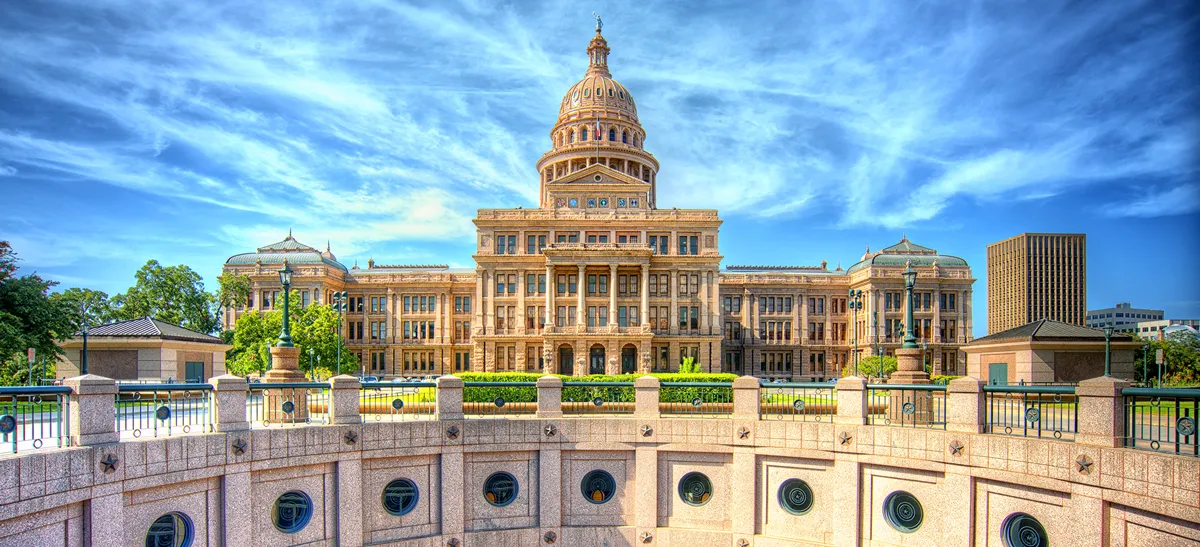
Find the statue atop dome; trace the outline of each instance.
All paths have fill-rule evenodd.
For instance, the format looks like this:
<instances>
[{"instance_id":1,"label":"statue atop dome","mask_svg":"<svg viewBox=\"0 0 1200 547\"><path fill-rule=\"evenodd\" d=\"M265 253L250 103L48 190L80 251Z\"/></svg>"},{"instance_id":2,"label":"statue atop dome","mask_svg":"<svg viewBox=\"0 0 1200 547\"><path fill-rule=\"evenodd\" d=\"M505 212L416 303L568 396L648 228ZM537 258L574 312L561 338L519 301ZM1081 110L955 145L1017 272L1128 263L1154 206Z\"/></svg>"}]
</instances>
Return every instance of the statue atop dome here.
<instances>
[{"instance_id":1,"label":"statue atop dome","mask_svg":"<svg viewBox=\"0 0 1200 547\"><path fill-rule=\"evenodd\" d=\"M600 33L602 29L602 21L601 16L600 16L593 11L592 14L595 18L596 22L596 29L597 33Z\"/></svg>"}]
</instances>

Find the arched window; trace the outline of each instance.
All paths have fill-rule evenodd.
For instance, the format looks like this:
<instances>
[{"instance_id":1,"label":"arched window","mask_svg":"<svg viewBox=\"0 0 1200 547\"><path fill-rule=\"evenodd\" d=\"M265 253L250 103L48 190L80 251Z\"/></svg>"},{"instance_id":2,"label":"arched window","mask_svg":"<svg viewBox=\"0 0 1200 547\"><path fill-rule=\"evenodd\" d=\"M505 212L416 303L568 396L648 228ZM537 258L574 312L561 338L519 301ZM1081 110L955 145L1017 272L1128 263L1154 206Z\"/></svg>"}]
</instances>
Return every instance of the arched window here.
<instances>
[{"instance_id":1,"label":"arched window","mask_svg":"<svg viewBox=\"0 0 1200 547\"><path fill-rule=\"evenodd\" d=\"M588 139L588 129L586 126L582 128L581 135L581 141L587 141Z\"/></svg>"},{"instance_id":2,"label":"arched window","mask_svg":"<svg viewBox=\"0 0 1200 547\"><path fill-rule=\"evenodd\" d=\"M609 141L615 142L616 138L615 129L610 128L609 133Z\"/></svg>"},{"instance_id":3,"label":"arched window","mask_svg":"<svg viewBox=\"0 0 1200 547\"><path fill-rule=\"evenodd\" d=\"M634 147L640 147L639 143L639 139L637 135L636 136L635 134L633 143Z\"/></svg>"},{"instance_id":4,"label":"arched window","mask_svg":"<svg viewBox=\"0 0 1200 547\"><path fill-rule=\"evenodd\" d=\"M609 97L613 97L614 95L614 91L611 87L610 89L609 87L608 92Z\"/></svg>"},{"instance_id":5,"label":"arched window","mask_svg":"<svg viewBox=\"0 0 1200 547\"><path fill-rule=\"evenodd\" d=\"M622 132L622 137L621 142L624 144L628 144L628 134L627 130Z\"/></svg>"},{"instance_id":6,"label":"arched window","mask_svg":"<svg viewBox=\"0 0 1200 547\"><path fill-rule=\"evenodd\" d=\"M568 143L573 143L574 141L574 133L573 131L568 133Z\"/></svg>"}]
</instances>

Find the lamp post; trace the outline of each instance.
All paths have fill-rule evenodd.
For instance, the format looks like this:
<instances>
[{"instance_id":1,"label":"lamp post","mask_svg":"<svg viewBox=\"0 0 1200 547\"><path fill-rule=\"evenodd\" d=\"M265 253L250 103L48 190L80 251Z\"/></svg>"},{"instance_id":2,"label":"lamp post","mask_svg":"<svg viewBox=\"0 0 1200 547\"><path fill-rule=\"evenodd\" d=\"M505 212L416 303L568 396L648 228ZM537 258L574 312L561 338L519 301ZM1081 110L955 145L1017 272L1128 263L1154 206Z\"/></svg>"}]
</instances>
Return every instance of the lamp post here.
<instances>
[{"instance_id":1,"label":"lamp post","mask_svg":"<svg viewBox=\"0 0 1200 547\"><path fill-rule=\"evenodd\" d=\"M907 349L913 349L917 348L915 333L913 329L913 291L917 274L910 263L902 273L905 284L906 295L905 316L905 326L903 343L901 347Z\"/></svg>"},{"instance_id":2,"label":"lamp post","mask_svg":"<svg viewBox=\"0 0 1200 547\"><path fill-rule=\"evenodd\" d=\"M881 379L882 377L882 361L879 341L878 320L878 311L872 311L872 331L874 335L874 340L873 349L879 362L877 364L880 374Z\"/></svg>"},{"instance_id":3,"label":"lamp post","mask_svg":"<svg viewBox=\"0 0 1200 547\"><path fill-rule=\"evenodd\" d=\"M1149 342L1145 342L1143 350L1143 385L1147 388L1150 384L1148 377L1148 362L1149 350L1150 346Z\"/></svg>"},{"instance_id":4,"label":"lamp post","mask_svg":"<svg viewBox=\"0 0 1200 547\"><path fill-rule=\"evenodd\" d=\"M928 342L922 342L922 351L923 349L922 358L922 364L923 370L927 369L928 365L927 353L928 349Z\"/></svg>"},{"instance_id":5,"label":"lamp post","mask_svg":"<svg viewBox=\"0 0 1200 547\"><path fill-rule=\"evenodd\" d=\"M310 347L308 349L308 353L310 357L310 378L315 382L315 370L313 366L314 356L314 352L315 352L314 348Z\"/></svg>"},{"instance_id":6,"label":"lamp post","mask_svg":"<svg viewBox=\"0 0 1200 547\"><path fill-rule=\"evenodd\" d=\"M81 327L80 331L82 336L82 348L80 370L81 375L88 375L88 358L87 343L89 326L89 322L87 314L88 310L86 302L81 305Z\"/></svg>"},{"instance_id":7,"label":"lamp post","mask_svg":"<svg viewBox=\"0 0 1200 547\"><path fill-rule=\"evenodd\" d=\"M1110 376L1111 358L1111 339L1114 329L1111 323L1104 327L1105 345L1105 353L1104 376L1106 377Z\"/></svg>"},{"instance_id":8,"label":"lamp post","mask_svg":"<svg viewBox=\"0 0 1200 547\"><path fill-rule=\"evenodd\" d=\"M849 306L853 312L853 346L852 350L854 357L854 375L858 376L858 362L857 313L862 307L862 290L849 289Z\"/></svg>"},{"instance_id":9,"label":"lamp post","mask_svg":"<svg viewBox=\"0 0 1200 547\"><path fill-rule=\"evenodd\" d=\"M290 334L289 301L289 295L293 272L285 259L283 262L283 268L279 270L279 276L283 289L283 311L282 328L281 333L276 344L277 347L293 347L292 339Z\"/></svg>"},{"instance_id":10,"label":"lamp post","mask_svg":"<svg viewBox=\"0 0 1200 547\"><path fill-rule=\"evenodd\" d=\"M338 335L336 372L340 375L341 352L342 342L342 332L343 314L348 308L348 294L344 291L338 291L333 293L332 297L334 310L338 313L338 322L337 331Z\"/></svg>"}]
</instances>

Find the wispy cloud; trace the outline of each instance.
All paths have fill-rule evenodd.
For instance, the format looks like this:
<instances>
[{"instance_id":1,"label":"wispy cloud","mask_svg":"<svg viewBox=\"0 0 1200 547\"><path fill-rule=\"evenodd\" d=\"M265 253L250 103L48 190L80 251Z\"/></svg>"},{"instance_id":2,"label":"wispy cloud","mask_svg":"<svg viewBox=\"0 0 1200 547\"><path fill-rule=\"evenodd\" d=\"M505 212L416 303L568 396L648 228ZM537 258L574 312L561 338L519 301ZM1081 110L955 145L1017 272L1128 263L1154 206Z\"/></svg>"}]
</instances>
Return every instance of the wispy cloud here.
<instances>
[{"instance_id":1,"label":"wispy cloud","mask_svg":"<svg viewBox=\"0 0 1200 547\"><path fill-rule=\"evenodd\" d=\"M1200 212L1200 187L1194 184L1189 185L1182 185L1160 190L1151 190L1144 194L1130 196L1130 200L1109 204L1100 210L1105 214L1112 217L1156 217L1180 215Z\"/></svg>"}]
</instances>

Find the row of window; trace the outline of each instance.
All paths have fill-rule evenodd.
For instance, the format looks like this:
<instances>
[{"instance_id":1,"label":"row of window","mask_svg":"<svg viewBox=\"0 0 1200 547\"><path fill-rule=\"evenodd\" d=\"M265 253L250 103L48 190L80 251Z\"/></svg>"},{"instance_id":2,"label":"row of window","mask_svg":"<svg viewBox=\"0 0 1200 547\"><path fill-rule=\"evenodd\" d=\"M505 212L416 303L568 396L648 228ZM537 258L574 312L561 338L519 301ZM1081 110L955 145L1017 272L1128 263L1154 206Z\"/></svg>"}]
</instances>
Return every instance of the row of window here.
<instances>
[{"instance_id":1,"label":"row of window","mask_svg":"<svg viewBox=\"0 0 1200 547\"><path fill-rule=\"evenodd\" d=\"M613 242L623 244L634 244L640 242L640 233L615 233L615 241L611 232L559 232L555 234L556 243L580 243L582 236L584 243L603 244ZM497 233L495 237L496 243L496 254L517 255L519 250L518 241L519 235L515 233ZM699 235L677 235L676 253L682 256L699 255ZM670 236L665 234L649 234L646 239L653 254L662 255L670 254ZM529 255L542 254L547 244L547 236L540 234L526 235L525 254ZM608 198L587 198L587 207L608 207ZM569 205L571 207L577 207L577 198L558 198L559 206ZM638 198L629 198L628 207L638 207ZM618 207L626 207L626 198L617 198ZM711 241L705 244L711 247Z\"/></svg>"},{"instance_id":2,"label":"row of window","mask_svg":"<svg viewBox=\"0 0 1200 547\"><path fill-rule=\"evenodd\" d=\"M579 142L588 142L590 137L593 141L603 140L604 135L602 131L595 126L587 125L583 125L578 130L568 129L558 134L556 138L556 146L559 147L569 144L573 144L578 137ZM619 134L621 144L631 144L631 137L628 130L622 130ZM616 129L610 127L607 131L607 141L616 143L618 135ZM640 147L640 141L636 132L632 137L632 145L635 147ZM588 97L589 89L584 89L584 97ZM597 88L597 95L601 94Z\"/></svg>"}]
</instances>

